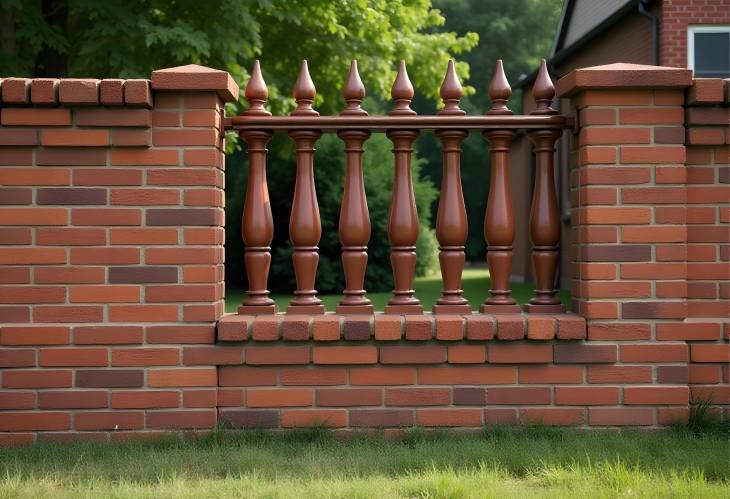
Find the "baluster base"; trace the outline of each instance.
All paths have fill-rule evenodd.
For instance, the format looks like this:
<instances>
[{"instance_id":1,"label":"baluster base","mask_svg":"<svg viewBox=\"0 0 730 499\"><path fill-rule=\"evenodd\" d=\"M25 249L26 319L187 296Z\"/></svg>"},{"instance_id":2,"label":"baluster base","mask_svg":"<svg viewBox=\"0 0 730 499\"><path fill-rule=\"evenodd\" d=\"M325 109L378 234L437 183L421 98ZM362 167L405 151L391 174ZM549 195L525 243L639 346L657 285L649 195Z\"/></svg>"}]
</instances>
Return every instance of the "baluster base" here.
<instances>
[{"instance_id":1,"label":"baluster base","mask_svg":"<svg viewBox=\"0 0 730 499\"><path fill-rule=\"evenodd\" d=\"M237 312L240 315L272 315L278 313L278 308L276 304L272 304L268 305L239 305Z\"/></svg>"},{"instance_id":2,"label":"baluster base","mask_svg":"<svg viewBox=\"0 0 730 499\"><path fill-rule=\"evenodd\" d=\"M437 315L441 314L445 314L468 315L472 313L471 305L467 304L440 304L436 303L432 308L433 313Z\"/></svg>"},{"instance_id":3,"label":"baluster base","mask_svg":"<svg viewBox=\"0 0 730 499\"><path fill-rule=\"evenodd\" d=\"M527 313L540 314L545 313L549 314L554 313L566 313L566 307L562 303L558 304L535 304L529 303L524 306L524 311Z\"/></svg>"},{"instance_id":4,"label":"baluster base","mask_svg":"<svg viewBox=\"0 0 730 499\"><path fill-rule=\"evenodd\" d=\"M418 304L412 305L386 305L384 311L385 314L406 315L420 315L424 313L422 305Z\"/></svg>"},{"instance_id":5,"label":"baluster base","mask_svg":"<svg viewBox=\"0 0 730 499\"><path fill-rule=\"evenodd\" d=\"M368 304L364 305L336 305L336 313L345 315L350 314L365 314L370 315L374 314L374 308L372 304Z\"/></svg>"},{"instance_id":6,"label":"baluster base","mask_svg":"<svg viewBox=\"0 0 730 499\"><path fill-rule=\"evenodd\" d=\"M510 314L515 313L519 314L521 310L520 306L516 304L484 304L484 303L480 305L479 310L481 313L500 314Z\"/></svg>"},{"instance_id":7,"label":"baluster base","mask_svg":"<svg viewBox=\"0 0 730 499\"><path fill-rule=\"evenodd\" d=\"M326 312L324 304L302 305L289 304L287 307L286 312L288 314L318 315L322 315Z\"/></svg>"}]
</instances>

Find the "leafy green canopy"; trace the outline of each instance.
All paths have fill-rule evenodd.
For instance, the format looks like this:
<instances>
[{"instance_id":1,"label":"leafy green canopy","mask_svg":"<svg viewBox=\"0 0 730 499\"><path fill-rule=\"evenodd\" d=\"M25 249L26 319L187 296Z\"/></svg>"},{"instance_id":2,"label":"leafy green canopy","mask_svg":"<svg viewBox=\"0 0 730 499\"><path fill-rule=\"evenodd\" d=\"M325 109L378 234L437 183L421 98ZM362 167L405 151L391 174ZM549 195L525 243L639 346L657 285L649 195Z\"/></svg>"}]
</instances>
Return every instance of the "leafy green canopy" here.
<instances>
[{"instance_id":1,"label":"leafy green canopy","mask_svg":"<svg viewBox=\"0 0 730 499\"><path fill-rule=\"evenodd\" d=\"M395 74L397 60L406 59L414 86L429 98L435 98L449 58L472 49L479 39L474 33L457 34L439 30L446 19L432 7L430 0L145 0L34 0L0 0L3 43L0 64L3 74L38 75L44 71L42 65L50 56L57 63L54 67L66 68L66 73L51 76L146 78L155 69L193 63L228 70L241 86L245 83L254 57L262 59L263 72L269 88L271 110L278 115L292 109L291 89L296 77L300 60L306 58L319 93L315 106L325 114L335 112L343 107L339 92L347 75L350 59L359 58L362 77L369 92L386 99ZM468 77L468 64L459 62L457 69L463 78Z\"/></svg>"}]
</instances>

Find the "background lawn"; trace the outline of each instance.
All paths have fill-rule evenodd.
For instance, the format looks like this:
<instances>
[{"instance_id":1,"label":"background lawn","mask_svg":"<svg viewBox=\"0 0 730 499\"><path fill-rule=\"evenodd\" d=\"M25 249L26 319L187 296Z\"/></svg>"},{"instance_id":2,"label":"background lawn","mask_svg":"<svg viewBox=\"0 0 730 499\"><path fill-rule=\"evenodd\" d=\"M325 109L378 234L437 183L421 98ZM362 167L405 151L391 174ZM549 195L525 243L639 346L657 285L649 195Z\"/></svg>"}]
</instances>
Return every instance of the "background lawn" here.
<instances>
[{"instance_id":1,"label":"background lawn","mask_svg":"<svg viewBox=\"0 0 730 499\"><path fill-rule=\"evenodd\" d=\"M488 268L468 268L464 270L462 284L464 295L469 301L473 309L478 310L478 306L482 303L487 296L491 285ZM429 311L440 295L442 286L440 273L415 279L414 288L425 309ZM527 303L532 296L534 284L511 283L514 298L521 304ZM235 312L240 304L245 294L245 289L226 289L226 312ZM391 296L391 292L367 293L377 311L382 311ZM334 311L337 304L341 299L341 295L320 295L328 311ZM285 311L288 303L291 299L291 295L272 295L279 307L279 311ZM559 297L566 306L570 308L570 296L567 290L559 290Z\"/></svg>"},{"instance_id":2,"label":"background lawn","mask_svg":"<svg viewBox=\"0 0 730 499\"><path fill-rule=\"evenodd\" d=\"M698 438L679 431L647 432L586 432L529 427L521 429L488 428L481 436L459 437L442 433L425 440L422 432L414 431L402 442L357 438L342 443L323 430L283 435L245 431L203 440L195 444L175 440L119 446L96 444L46 445L17 449L0 449L0 497L128 497L132 498L239 497L295 498L422 497L444 498L497 497L645 497L730 498L730 475L727 437L707 435Z\"/></svg>"}]
</instances>

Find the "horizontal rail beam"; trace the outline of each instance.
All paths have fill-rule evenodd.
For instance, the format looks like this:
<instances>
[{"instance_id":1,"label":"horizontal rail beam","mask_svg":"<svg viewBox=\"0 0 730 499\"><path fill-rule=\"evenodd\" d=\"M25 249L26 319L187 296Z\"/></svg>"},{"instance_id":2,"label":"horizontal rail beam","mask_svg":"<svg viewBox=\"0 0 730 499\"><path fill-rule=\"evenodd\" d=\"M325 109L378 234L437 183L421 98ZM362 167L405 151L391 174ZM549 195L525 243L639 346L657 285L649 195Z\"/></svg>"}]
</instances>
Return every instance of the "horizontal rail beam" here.
<instances>
[{"instance_id":1,"label":"horizontal rail beam","mask_svg":"<svg viewBox=\"0 0 730 499\"><path fill-rule=\"evenodd\" d=\"M383 132L389 130L438 130L455 129L462 130L527 129L564 129L573 127L573 118L559 115L505 115L483 116L262 116L240 115L231 118L231 129L236 130L320 130L330 132L345 130L367 130Z\"/></svg>"}]
</instances>

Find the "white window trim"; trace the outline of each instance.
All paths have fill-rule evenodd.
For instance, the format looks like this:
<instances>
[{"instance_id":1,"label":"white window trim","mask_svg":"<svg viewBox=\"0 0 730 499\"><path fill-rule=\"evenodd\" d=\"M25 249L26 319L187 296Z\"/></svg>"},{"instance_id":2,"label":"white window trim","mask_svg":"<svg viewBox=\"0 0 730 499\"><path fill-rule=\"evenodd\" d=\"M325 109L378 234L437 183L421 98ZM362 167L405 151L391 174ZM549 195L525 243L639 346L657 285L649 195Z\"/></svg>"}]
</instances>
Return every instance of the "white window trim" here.
<instances>
[{"instance_id":1,"label":"white window trim","mask_svg":"<svg viewBox=\"0 0 730 499\"><path fill-rule=\"evenodd\" d=\"M730 33L730 25L689 25L687 31L687 67L694 71L695 67L694 52L694 38L695 33Z\"/></svg>"}]
</instances>

